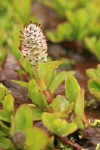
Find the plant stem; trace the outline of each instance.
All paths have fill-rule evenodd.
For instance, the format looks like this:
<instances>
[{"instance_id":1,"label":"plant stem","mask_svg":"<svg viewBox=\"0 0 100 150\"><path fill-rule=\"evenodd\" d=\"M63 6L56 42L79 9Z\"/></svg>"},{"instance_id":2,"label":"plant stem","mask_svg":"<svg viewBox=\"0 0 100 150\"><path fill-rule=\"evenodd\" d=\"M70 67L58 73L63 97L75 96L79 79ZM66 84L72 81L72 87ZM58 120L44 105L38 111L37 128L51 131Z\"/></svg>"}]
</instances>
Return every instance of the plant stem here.
<instances>
[{"instance_id":1,"label":"plant stem","mask_svg":"<svg viewBox=\"0 0 100 150\"><path fill-rule=\"evenodd\" d=\"M68 145L76 149L77 150L84 150L84 148L83 148L79 145L76 143L69 141L67 138L63 137L58 137L58 138L64 145Z\"/></svg>"},{"instance_id":2,"label":"plant stem","mask_svg":"<svg viewBox=\"0 0 100 150\"><path fill-rule=\"evenodd\" d=\"M41 80L39 76L39 71L38 73L39 69L38 63L37 63L34 70L35 72L34 73L37 84L39 85L42 91L45 90L46 90L45 82Z\"/></svg>"},{"instance_id":3,"label":"plant stem","mask_svg":"<svg viewBox=\"0 0 100 150\"><path fill-rule=\"evenodd\" d=\"M35 73L35 78L37 83L40 84L40 80L38 74L38 62L35 67L35 71L34 75Z\"/></svg>"}]
</instances>

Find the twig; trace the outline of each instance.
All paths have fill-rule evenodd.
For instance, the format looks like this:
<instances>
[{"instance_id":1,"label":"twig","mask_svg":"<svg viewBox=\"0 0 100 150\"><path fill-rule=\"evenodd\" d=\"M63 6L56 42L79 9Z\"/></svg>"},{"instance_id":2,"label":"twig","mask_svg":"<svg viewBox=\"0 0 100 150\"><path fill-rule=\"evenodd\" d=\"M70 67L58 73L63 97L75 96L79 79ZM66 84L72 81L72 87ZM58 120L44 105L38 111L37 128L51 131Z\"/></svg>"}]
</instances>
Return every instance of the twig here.
<instances>
[{"instance_id":1,"label":"twig","mask_svg":"<svg viewBox=\"0 0 100 150\"><path fill-rule=\"evenodd\" d=\"M77 150L84 150L84 148L83 148L79 145L76 143L70 141L64 137L58 137L58 138L64 145L68 145L76 149Z\"/></svg>"}]
</instances>

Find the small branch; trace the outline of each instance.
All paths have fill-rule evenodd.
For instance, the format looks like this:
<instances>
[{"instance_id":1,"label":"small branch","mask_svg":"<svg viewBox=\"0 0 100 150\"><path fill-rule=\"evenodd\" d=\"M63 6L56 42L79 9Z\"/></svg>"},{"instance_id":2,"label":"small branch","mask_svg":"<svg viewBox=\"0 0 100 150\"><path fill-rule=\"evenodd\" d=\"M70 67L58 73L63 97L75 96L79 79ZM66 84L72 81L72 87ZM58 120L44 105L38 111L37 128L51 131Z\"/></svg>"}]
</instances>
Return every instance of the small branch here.
<instances>
[{"instance_id":1,"label":"small branch","mask_svg":"<svg viewBox=\"0 0 100 150\"><path fill-rule=\"evenodd\" d=\"M58 137L58 138L64 145L68 145L76 149L77 150L84 150L84 148L83 148L79 145L76 143L70 141L64 137Z\"/></svg>"}]
</instances>

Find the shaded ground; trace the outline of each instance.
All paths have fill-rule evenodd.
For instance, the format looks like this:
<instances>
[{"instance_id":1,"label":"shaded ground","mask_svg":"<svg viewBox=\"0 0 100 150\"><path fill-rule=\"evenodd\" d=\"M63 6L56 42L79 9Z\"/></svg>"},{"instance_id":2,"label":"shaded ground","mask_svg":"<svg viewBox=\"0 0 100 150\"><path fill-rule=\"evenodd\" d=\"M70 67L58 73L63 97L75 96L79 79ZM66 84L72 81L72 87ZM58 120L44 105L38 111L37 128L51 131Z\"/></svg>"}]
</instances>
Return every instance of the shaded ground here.
<instances>
[{"instance_id":1,"label":"shaded ground","mask_svg":"<svg viewBox=\"0 0 100 150\"><path fill-rule=\"evenodd\" d=\"M26 103L30 103L30 101L27 95L27 89L24 88L18 85L11 81L12 80L20 80L25 81L26 78L24 76L20 76L17 72L21 69L21 67L18 61L15 57L10 54L8 54L5 59L4 63L3 63L1 72L0 73L0 82L4 84L11 92L11 93L13 96L15 100L15 108L20 106L21 104Z\"/></svg>"}]
</instances>

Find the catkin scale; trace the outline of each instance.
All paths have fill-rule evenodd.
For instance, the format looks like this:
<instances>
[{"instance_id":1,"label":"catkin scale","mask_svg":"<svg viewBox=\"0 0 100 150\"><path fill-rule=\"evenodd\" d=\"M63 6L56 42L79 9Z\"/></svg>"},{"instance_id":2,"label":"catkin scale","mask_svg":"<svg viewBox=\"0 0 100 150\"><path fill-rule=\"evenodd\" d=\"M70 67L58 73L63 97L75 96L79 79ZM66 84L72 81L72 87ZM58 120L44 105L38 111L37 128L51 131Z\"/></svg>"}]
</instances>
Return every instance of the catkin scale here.
<instances>
[{"instance_id":1,"label":"catkin scale","mask_svg":"<svg viewBox=\"0 0 100 150\"><path fill-rule=\"evenodd\" d=\"M24 32L20 31L22 35L22 36L19 37L23 40L21 40L21 45L20 43L19 49L24 58L27 58L30 62L32 65L36 65L36 63L43 62L47 61L47 44L45 36L42 32L41 27L40 29L40 25L36 24L32 24L32 23L28 25L25 25L24 27L24 31L22 31Z\"/></svg>"}]
</instances>

